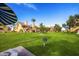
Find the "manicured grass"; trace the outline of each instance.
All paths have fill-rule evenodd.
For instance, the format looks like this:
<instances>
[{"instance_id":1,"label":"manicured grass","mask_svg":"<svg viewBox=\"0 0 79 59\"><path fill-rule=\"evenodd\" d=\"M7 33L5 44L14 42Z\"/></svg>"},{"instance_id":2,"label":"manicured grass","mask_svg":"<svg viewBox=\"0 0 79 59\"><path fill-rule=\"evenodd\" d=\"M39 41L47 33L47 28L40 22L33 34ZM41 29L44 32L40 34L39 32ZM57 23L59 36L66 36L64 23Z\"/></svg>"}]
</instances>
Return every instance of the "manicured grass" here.
<instances>
[{"instance_id":1,"label":"manicured grass","mask_svg":"<svg viewBox=\"0 0 79 59\"><path fill-rule=\"evenodd\" d=\"M47 33L41 34L43 33L19 33L12 32L8 33L0 33L0 51L3 51L7 49L12 48L19 46L23 46L24 47L30 51L34 54L36 55L43 56L43 55L46 56L46 55L49 56L56 56L56 55L60 56L60 55L64 56L75 55L79 55L79 35L74 33L67 33L57 32ZM45 47L43 47L43 43L42 39L43 37L47 37L48 39L48 41Z\"/></svg>"}]
</instances>

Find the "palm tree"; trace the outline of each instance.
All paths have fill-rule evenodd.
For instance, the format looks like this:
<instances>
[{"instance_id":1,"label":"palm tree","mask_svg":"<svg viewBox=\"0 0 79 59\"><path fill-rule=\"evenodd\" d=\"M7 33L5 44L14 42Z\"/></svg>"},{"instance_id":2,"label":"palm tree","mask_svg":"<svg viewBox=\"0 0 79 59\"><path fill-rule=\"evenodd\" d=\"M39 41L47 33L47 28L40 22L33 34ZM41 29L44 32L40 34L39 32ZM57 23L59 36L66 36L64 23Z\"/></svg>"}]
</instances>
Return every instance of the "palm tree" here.
<instances>
[{"instance_id":1,"label":"palm tree","mask_svg":"<svg viewBox=\"0 0 79 59\"><path fill-rule=\"evenodd\" d=\"M32 21L33 22L37 21L33 18Z\"/></svg>"},{"instance_id":2,"label":"palm tree","mask_svg":"<svg viewBox=\"0 0 79 59\"><path fill-rule=\"evenodd\" d=\"M36 21L33 17L32 22L33 22L32 27L35 27L35 21Z\"/></svg>"},{"instance_id":3,"label":"palm tree","mask_svg":"<svg viewBox=\"0 0 79 59\"><path fill-rule=\"evenodd\" d=\"M47 28L42 24L44 23L40 23L40 30L42 33L46 32Z\"/></svg>"}]
</instances>

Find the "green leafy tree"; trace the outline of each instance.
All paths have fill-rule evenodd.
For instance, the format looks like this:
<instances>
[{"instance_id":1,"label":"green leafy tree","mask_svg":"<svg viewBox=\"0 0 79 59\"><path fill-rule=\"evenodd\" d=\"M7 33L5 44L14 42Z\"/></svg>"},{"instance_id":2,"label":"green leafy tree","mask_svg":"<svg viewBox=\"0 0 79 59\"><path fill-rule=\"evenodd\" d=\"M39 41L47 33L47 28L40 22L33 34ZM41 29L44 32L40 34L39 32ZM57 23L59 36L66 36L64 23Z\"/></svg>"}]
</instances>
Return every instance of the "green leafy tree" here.
<instances>
[{"instance_id":1,"label":"green leafy tree","mask_svg":"<svg viewBox=\"0 0 79 59\"><path fill-rule=\"evenodd\" d=\"M60 32L61 31L61 27L57 24L55 24L54 29L55 32Z\"/></svg>"},{"instance_id":2,"label":"green leafy tree","mask_svg":"<svg viewBox=\"0 0 79 59\"><path fill-rule=\"evenodd\" d=\"M40 23L40 30L42 33L46 32L46 27L42 24L44 23Z\"/></svg>"},{"instance_id":3,"label":"green leafy tree","mask_svg":"<svg viewBox=\"0 0 79 59\"><path fill-rule=\"evenodd\" d=\"M62 28L63 26L67 31L68 27L67 24L63 23L65 24L62 24Z\"/></svg>"},{"instance_id":4,"label":"green leafy tree","mask_svg":"<svg viewBox=\"0 0 79 59\"><path fill-rule=\"evenodd\" d=\"M77 15L74 15L75 21L75 26L79 26L79 14L75 14Z\"/></svg>"},{"instance_id":5,"label":"green leafy tree","mask_svg":"<svg viewBox=\"0 0 79 59\"><path fill-rule=\"evenodd\" d=\"M69 18L66 23L67 23L67 24L69 27L69 29L73 27L79 26L79 14L77 14L73 16L69 16Z\"/></svg>"},{"instance_id":6,"label":"green leafy tree","mask_svg":"<svg viewBox=\"0 0 79 59\"><path fill-rule=\"evenodd\" d=\"M75 14L74 17L75 19L79 19L79 14Z\"/></svg>"},{"instance_id":7,"label":"green leafy tree","mask_svg":"<svg viewBox=\"0 0 79 59\"><path fill-rule=\"evenodd\" d=\"M62 27L66 28L64 27L68 26L64 23L63 25L62 23Z\"/></svg>"},{"instance_id":8,"label":"green leafy tree","mask_svg":"<svg viewBox=\"0 0 79 59\"><path fill-rule=\"evenodd\" d=\"M68 25L64 23L63 25L62 23L62 28L63 26L66 30L67 32L69 30L69 26Z\"/></svg>"},{"instance_id":9,"label":"green leafy tree","mask_svg":"<svg viewBox=\"0 0 79 59\"><path fill-rule=\"evenodd\" d=\"M75 26L75 20L74 16L69 16L69 18L66 23L67 23L67 24L69 27L69 29Z\"/></svg>"}]
</instances>

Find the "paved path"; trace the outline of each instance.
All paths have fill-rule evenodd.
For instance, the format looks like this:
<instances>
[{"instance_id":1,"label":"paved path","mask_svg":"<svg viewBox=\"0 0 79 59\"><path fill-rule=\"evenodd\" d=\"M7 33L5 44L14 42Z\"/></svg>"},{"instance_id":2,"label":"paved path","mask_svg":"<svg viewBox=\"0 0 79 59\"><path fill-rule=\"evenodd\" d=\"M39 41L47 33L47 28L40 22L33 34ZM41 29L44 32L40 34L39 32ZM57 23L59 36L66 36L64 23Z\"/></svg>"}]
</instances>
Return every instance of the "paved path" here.
<instances>
[{"instance_id":1,"label":"paved path","mask_svg":"<svg viewBox=\"0 0 79 59\"><path fill-rule=\"evenodd\" d=\"M34 54L33 54L29 51L23 47L22 46L18 46L18 47L11 49L9 49L0 53L0 56L34 56Z\"/></svg>"}]
</instances>

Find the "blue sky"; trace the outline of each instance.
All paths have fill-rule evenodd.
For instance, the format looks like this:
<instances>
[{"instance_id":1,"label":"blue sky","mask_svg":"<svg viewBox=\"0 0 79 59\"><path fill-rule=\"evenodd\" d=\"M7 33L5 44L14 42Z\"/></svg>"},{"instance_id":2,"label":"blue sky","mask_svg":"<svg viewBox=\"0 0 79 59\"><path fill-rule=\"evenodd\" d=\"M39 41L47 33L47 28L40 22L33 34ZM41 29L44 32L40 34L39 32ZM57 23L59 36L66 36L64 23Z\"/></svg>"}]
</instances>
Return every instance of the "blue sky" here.
<instances>
[{"instance_id":1,"label":"blue sky","mask_svg":"<svg viewBox=\"0 0 79 59\"><path fill-rule=\"evenodd\" d=\"M49 26L54 26L54 24L58 24L61 25L67 21L69 16L71 15L78 14L79 14L79 4L77 3L78 4L74 3L28 3L30 4L24 3L8 3L10 4L6 4L11 8L12 8L12 9L16 14L18 18L18 20L22 22L27 21L28 21L29 24L33 23L31 21L32 18L35 18L36 20L36 25L38 25L42 22L44 25Z\"/></svg>"}]
</instances>

